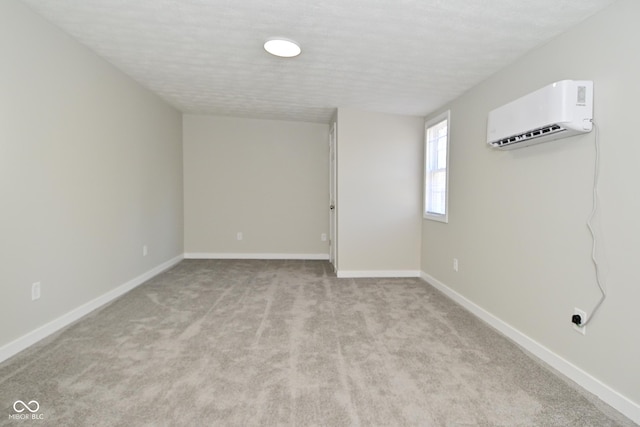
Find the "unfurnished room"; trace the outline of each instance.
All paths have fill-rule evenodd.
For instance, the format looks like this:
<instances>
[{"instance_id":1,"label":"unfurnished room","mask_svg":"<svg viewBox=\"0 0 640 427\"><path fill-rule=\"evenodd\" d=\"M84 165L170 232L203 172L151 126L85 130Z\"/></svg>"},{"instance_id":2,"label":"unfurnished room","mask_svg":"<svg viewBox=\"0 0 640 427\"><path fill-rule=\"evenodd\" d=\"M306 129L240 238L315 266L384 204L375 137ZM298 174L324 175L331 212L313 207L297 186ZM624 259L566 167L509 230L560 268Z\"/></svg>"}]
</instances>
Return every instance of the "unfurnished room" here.
<instances>
[{"instance_id":1,"label":"unfurnished room","mask_svg":"<svg viewBox=\"0 0 640 427\"><path fill-rule=\"evenodd\" d=\"M640 145L634 132L640 94L640 2L633 0L402 0L259 1L255 0L1 0L0 15L0 425L13 426L624 426L640 425L640 283L640 196Z\"/></svg>"}]
</instances>

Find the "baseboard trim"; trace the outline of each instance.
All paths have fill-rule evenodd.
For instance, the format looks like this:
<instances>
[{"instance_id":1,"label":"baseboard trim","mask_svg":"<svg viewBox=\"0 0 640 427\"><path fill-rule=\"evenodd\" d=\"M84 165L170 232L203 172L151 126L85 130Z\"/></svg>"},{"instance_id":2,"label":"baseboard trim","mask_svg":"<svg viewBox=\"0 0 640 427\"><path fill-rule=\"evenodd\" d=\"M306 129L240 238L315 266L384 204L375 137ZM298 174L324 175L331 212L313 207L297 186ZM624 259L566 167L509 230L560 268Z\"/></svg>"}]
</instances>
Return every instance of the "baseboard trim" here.
<instances>
[{"instance_id":1,"label":"baseboard trim","mask_svg":"<svg viewBox=\"0 0 640 427\"><path fill-rule=\"evenodd\" d=\"M72 310L65 314L1 347L0 350L0 363L6 360L36 343L41 340L65 327L93 311L126 293L150 279L177 264L183 259L183 255L180 255L159 265L137 277L98 297Z\"/></svg>"},{"instance_id":2,"label":"baseboard trim","mask_svg":"<svg viewBox=\"0 0 640 427\"><path fill-rule=\"evenodd\" d=\"M247 259L270 260L329 260L329 254L298 254L276 253L185 253L184 255L185 259Z\"/></svg>"},{"instance_id":3,"label":"baseboard trim","mask_svg":"<svg viewBox=\"0 0 640 427\"><path fill-rule=\"evenodd\" d=\"M634 402L586 372L529 337L468 299L425 272L421 272L420 277L428 284L439 290L460 305L513 341L597 397L636 423L640 424L640 405Z\"/></svg>"},{"instance_id":4,"label":"baseboard trim","mask_svg":"<svg viewBox=\"0 0 640 427\"><path fill-rule=\"evenodd\" d=\"M338 270L336 274L338 278L414 278L421 277L421 272L418 270L376 270L360 271Z\"/></svg>"}]
</instances>

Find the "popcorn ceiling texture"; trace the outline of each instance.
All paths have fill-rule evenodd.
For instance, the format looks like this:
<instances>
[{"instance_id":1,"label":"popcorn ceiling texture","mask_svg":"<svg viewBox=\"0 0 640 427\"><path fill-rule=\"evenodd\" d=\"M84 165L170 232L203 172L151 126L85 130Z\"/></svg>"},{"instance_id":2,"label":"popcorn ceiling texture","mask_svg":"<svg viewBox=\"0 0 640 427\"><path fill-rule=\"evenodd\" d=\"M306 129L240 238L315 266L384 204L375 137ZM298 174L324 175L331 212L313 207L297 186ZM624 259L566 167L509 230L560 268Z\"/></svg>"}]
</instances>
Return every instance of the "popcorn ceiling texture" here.
<instances>
[{"instance_id":1,"label":"popcorn ceiling texture","mask_svg":"<svg viewBox=\"0 0 640 427\"><path fill-rule=\"evenodd\" d=\"M610 4L614 0L402 0L327 0L323 1L275 0L267 2L256 0L23 0L33 9L183 112L318 122L327 122L336 107L348 107L388 113L425 115L454 98L527 52ZM271 36L283 36L300 42L304 53L295 59L273 58L262 49L263 42Z\"/></svg>"}]
</instances>

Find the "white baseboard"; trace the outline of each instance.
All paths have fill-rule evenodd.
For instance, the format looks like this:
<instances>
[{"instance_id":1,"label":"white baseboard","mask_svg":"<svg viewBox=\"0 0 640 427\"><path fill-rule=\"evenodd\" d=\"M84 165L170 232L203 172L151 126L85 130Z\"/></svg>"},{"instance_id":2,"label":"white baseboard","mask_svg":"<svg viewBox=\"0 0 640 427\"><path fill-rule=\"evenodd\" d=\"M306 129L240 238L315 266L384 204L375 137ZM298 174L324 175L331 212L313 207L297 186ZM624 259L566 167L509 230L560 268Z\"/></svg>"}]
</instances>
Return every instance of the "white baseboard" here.
<instances>
[{"instance_id":1,"label":"white baseboard","mask_svg":"<svg viewBox=\"0 0 640 427\"><path fill-rule=\"evenodd\" d=\"M98 297L80 306L44 325L5 345L0 348L0 363L41 340L65 327L100 307L108 303L157 275L179 263L183 258L183 254L159 265L137 277Z\"/></svg>"},{"instance_id":2,"label":"white baseboard","mask_svg":"<svg viewBox=\"0 0 640 427\"><path fill-rule=\"evenodd\" d=\"M390 270L380 270L358 271L352 271L338 270L336 274L338 278L402 278L413 277L411 278L421 277L421 272L418 270L398 270L394 271Z\"/></svg>"},{"instance_id":3,"label":"white baseboard","mask_svg":"<svg viewBox=\"0 0 640 427\"><path fill-rule=\"evenodd\" d=\"M603 401L636 423L640 424L640 405L626 397L586 372L550 350L476 304L444 284L429 274L422 272L420 277L429 284L442 292L457 303L513 341L558 371L591 393L597 396Z\"/></svg>"},{"instance_id":4,"label":"white baseboard","mask_svg":"<svg viewBox=\"0 0 640 427\"><path fill-rule=\"evenodd\" d=\"M329 254L297 254L275 253L185 253L184 255L185 259L248 259L271 260L329 260Z\"/></svg>"}]
</instances>

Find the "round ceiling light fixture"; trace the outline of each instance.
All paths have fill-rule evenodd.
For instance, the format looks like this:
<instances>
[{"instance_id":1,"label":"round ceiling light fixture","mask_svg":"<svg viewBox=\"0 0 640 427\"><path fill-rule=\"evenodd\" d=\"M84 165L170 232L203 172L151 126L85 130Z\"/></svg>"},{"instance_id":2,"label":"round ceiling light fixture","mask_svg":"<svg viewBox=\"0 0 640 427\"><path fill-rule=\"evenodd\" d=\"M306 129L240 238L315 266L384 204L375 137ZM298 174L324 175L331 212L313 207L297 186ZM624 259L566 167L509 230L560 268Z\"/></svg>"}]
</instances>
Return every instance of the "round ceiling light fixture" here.
<instances>
[{"instance_id":1,"label":"round ceiling light fixture","mask_svg":"<svg viewBox=\"0 0 640 427\"><path fill-rule=\"evenodd\" d=\"M281 57L288 58L297 56L301 53L301 49L299 45L295 42L289 39L281 38L269 38L264 44L264 49L269 53L276 56Z\"/></svg>"}]
</instances>

